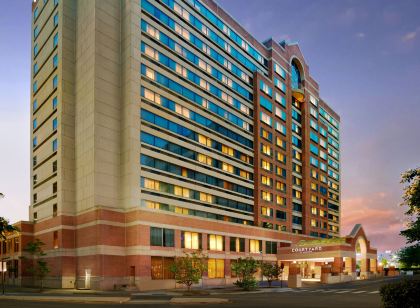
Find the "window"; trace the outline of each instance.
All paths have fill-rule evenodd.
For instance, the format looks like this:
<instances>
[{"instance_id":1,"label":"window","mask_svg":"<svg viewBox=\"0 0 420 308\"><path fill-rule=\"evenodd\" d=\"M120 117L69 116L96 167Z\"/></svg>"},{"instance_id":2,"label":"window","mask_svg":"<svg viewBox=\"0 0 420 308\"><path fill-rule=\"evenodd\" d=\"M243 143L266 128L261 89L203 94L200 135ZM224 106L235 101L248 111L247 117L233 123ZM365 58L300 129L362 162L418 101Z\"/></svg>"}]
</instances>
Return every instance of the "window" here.
<instances>
[{"instance_id":1,"label":"window","mask_svg":"<svg viewBox=\"0 0 420 308\"><path fill-rule=\"evenodd\" d=\"M233 252L245 252L245 239L243 238L231 237L230 240L230 251Z\"/></svg>"},{"instance_id":2,"label":"window","mask_svg":"<svg viewBox=\"0 0 420 308\"><path fill-rule=\"evenodd\" d=\"M303 198L302 197L302 192L294 189L293 188L292 193L293 197L299 199Z\"/></svg>"},{"instance_id":3,"label":"window","mask_svg":"<svg viewBox=\"0 0 420 308\"><path fill-rule=\"evenodd\" d=\"M311 207L311 211L312 215L317 215L317 208L315 207Z\"/></svg>"},{"instance_id":4,"label":"window","mask_svg":"<svg viewBox=\"0 0 420 308\"><path fill-rule=\"evenodd\" d=\"M58 78L56 74L53 78L53 87L54 89L57 88L58 84Z\"/></svg>"},{"instance_id":5,"label":"window","mask_svg":"<svg viewBox=\"0 0 420 308\"><path fill-rule=\"evenodd\" d=\"M37 198L37 193L36 193L34 194L33 195L33 203L36 203L38 201Z\"/></svg>"},{"instance_id":6,"label":"window","mask_svg":"<svg viewBox=\"0 0 420 308\"><path fill-rule=\"evenodd\" d=\"M260 134L262 138L263 138L269 141L272 141L272 133L262 128L261 129Z\"/></svg>"},{"instance_id":7,"label":"window","mask_svg":"<svg viewBox=\"0 0 420 308\"><path fill-rule=\"evenodd\" d=\"M36 93L38 89L38 85L36 80L33 84L33 93Z\"/></svg>"},{"instance_id":8,"label":"window","mask_svg":"<svg viewBox=\"0 0 420 308\"><path fill-rule=\"evenodd\" d=\"M40 31L38 26L35 26L34 31L34 39L36 39L39 34L39 30Z\"/></svg>"},{"instance_id":9,"label":"window","mask_svg":"<svg viewBox=\"0 0 420 308\"><path fill-rule=\"evenodd\" d=\"M33 219L36 220L37 220L37 212L34 212L33 215Z\"/></svg>"},{"instance_id":10,"label":"window","mask_svg":"<svg viewBox=\"0 0 420 308\"><path fill-rule=\"evenodd\" d=\"M261 111L260 114L260 120L264 123L270 126L272 126L272 118L268 115L265 113Z\"/></svg>"},{"instance_id":11,"label":"window","mask_svg":"<svg viewBox=\"0 0 420 308\"><path fill-rule=\"evenodd\" d=\"M36 20L36 18L37 18L39 14L39 10L37 6L34 10L33 15L34 20Z\"/></svg>"},{"instance_id":12,"label":"window","mask_svg":"<svg viewBox=\"0 0 420 308\"><path fill-rule=\"evenodd\" d=\"M208 250L219 251L224 251L224 237L220 235L215 235L212 234L208 235Z\"/></svg>"},{"instance_id":13,"label":"window","mask_svg":"<svg viewBox=\"0 0 420 308\"><path fill-rule=\"evenodd\" d=\"M276 145L281 148L285 150L286 150L286 141L281 139L280 137L276 137Z\"/></svg>"},{"instance_id":14,"label":"window","mask_svg":"<svg viewBox=\"0 0 420 308\"><path fill-rule=\"evenodd\" d=\"M265 84L263 80L260 80L260 90L262 91L269 96L272 97L272 91L271 87L270 87L266 84Z\"/></svg>"},{"instance_id":15,"label":"window","mask_svg":"<svg viewBox=\"0 0 420 308\"><path fill-rule=\"evenodd\" d=\"M262 249L262 242L263 241L259 240L250 239L249 242L249 252L252 253L261 253Z\"/></svg>"},{"instance_id":16,"label":"window","mask_svg":"<svg viewBox=\"0 0 420 308\"><path fill-rule=\"evenodd\" d=\"M183 231L181 234L181 246L182 248L193 249L201 249L201 234L199 233L191 232L187 232Z\"/></svg>"},{"instance_id":17,"label":"window","mask_svg":"<svg viewBox=\"0 0 420 308\"><path fill-rule=\"evenodd\" d=\"M57 182L53 183L53 194L56 194L57 192Z\"/></svg>"},{"instance_id":18,"label":"window","mask_svg":"<svg viewBox=\"0 0 420 308\"><path fill-rule=\"evenodd\" d=\"M53 217L56 217L57 215L57 204L53 204Z\"/></svg>"},{"instance_id":19,"label":"window","mask_svg":"<svg viewBox=\"0 0 420 308\"><path fill-rule=\"evenodd\" d=\"M174 262L174 258L166 257L153 257L152 255L151 260L151 279L153 280L174 279L174 275L172 271L169 270Z\"/></svg>"},{"instance_id":20,"label":"window","mask_svg":"<svg viewBox=\"0 0 420 308\"><path fill-rule=\"evenodd\" d=\"M301 76L300 71L295 61L292 62L291 73L291 83L292 89L297 89L301 88Z\"/></svg>"},{"instance_id":21,"label":"window","mask_svg":"<svg viewBox=\"0 0 420 308\"><path fill-rule=\"evenodd\" d=\"M14 252L19 252L20 241L18 237L14 238Z\"/></svg>"},{"instance_id":22,"label":"window","mask_svg":"<svg viewBox=\"0 0 420 308\"><path fill-rule=\"evenodd\" d=\"M53 234L53 245L54 249L57 249L59 247L58 238L58 231L54 231Z\"/></svg>"},{"instance_id":23,"label":"window","mask_svg":"<svg viewBox=\"0 0 420 308\"><path fill-rule=\"evenodd\" d=\"M266 242L266 254L277 254L277 242L267 241Z\"/></svg>"},{"instance_id":24,"label":"window","mask_svg":"<svg viewBox=\"0 0 420 308\"><path fill-rule=\"evenodd\" d=\"M37 175L35 175L37 174L33 175L33 185L36 185L37 181Z\"/></svg>"},{"instance_id":25,"label":"window","mask_svg":"<svg viewBox=\"0 0 420 308\"><path fill-rule=\"evenodd\" d=\"M53 38L53 48L55 48L58 44L58 39L59 41L58 34L59 33L56 33Z\"/></svg>"},{"instance_id":26,"label":"window","mask_svg":"<svg viewBox=\"0 0 420 308\"><path fill-rule=\"evenodd\" d=\"M33 129L36 129L37 127L37 119L34 119L33 122Z\"/></svg>"},{"instance_id":27,"label":"window","mask_svg":"<svg viewBox=\"0 0 420 308\"><path fill-rule=\"evenodd\" d=\"M52 101L52 106L54 111L57 107L58 101L57 97L54 97Z\"/></svg>"},{"instance_id":28,"label":"window","mask_svg":"<svg viewBox=\"0 0 420 308\"><path fill-rule=\"evenodd\" d=\"M54 6L58 5L59 1L60 0L54 0Z\"/></svg>"},{"instance_id":29,"label":"window","mask_svg":"<svg viewBox=\"0 0 420 308\"><path fill-rule=\"evenodd\" d=\"M277 107L275 107L275 112L276 116L280 118L284 121L286 121L287 115L286 117L286 112L284 112L281 108Z\"/></svg>"},{"instance_id":30,"label":"window","mask_svg":"<svg viewBox=\"0 0 420 308\"><path fill-rule=\"evenodd\" d=\"M53 58L53 66L55 69L58 65L58 55L56 54Z\"/></svg>"},{"instance_id":31,"label":"window","mask_svg":"<svg viewBox=\"0 0 420 308\"><path fill-rule=\"evenodd\" d=\"M39 49L38 44L35 44L34 47L33 51L34 57L36 57L39 51Z\"/></svg>"},{"instance_id":32,"label":"window","mask_svg":"<svg viewBox=\"0 0 420 308\"><path fill-rule=\"evenodd\" d=\"M286 212L277 210L276 213L276 218L279 220L286 220L287 216L287 213Z\"/></svg>"},{"instance_id":33,"label":"window","mask_svg":"<svg viewBox=\"0 0 420 308\"><path fill-rule=\"evenodd\" d=\"M52 125L53 131L57 130L57 122L58 124L57 118L54 118L52 122Z\"/></svg>"},{"instance_id":34,"label":"window","mask_svg":"<svg viewBox=\"0 0 420 308\"><path fill-rule=\"evenodd\" d=\"M161 228L151 227L150 230L150 245L153 246L170 247L174 247L174 230Z\"/></svg>"},{"instance_id":35,"label":"window","mask_svg":"<svg viewBox=\"0 0 420 308\"><path fill-rule=\"evenodd\" d=\"M33 103L33 111L37 111L36 110L38 107L37 100L34 100Z\"/></svg>"},{"instance_id":36,"label":"window","mask_svg":"<svg viewBox=\"0 0 420 308\"><path fill-rule=\"evenodd\" d=\"M261 153L265 154L266 155L271 156L272 153L271 148L270 146L265 144L261 144Z\"/></svg>"},{"instance_id":37,"label":"window","mask_svg":"<svg viewBox=\"0 0 420 308\"><path fill-rule=\"evenodd\" d=\"M58 143L57 139L54 139L52 142L52 146L53 152L57 151L58 147Z\"/></svg>"},{"instance_id":38,"label":"window","mask_svg":"<svg viewBox=\"0 0 420 308\"><path fill-rule=\"evenodd\" d=\"M34 148L38 145L38 141L36 135L33 139L33 148Z\"/></svg>"},{"instance_id":39,"label":"window","mask_svg":"<svg viewBox=\"0 0 420 308\"><path fill-rule=\"evenodd\" d=\"M57 172L57 161L54 161L52 164L53 173Z\"/></svg>"},{"instance_id":40,"label":"window","mask_svg":"<svg viewBox=\"0 0 420 308\"><path fill-rule=\"evenodd\" d=\"M267 161L263 160L261 160L261 166L263 169L271 172L272 170L272 164Z\"/></svg>"},{"instance_id":41,"label":"window","mask_svg":"<svg viewBox=\"0 0 420 308\"><path fill-rule=\"evenodd\" d=\"M273 198L273 195L270 193L265 191L261 191L261 196L262 200L266 201L271 202Z\"/></svg>"},{"instance_id":42,"label":"window","mask_svg":"<svg viewBox=\"0 0 420 308\"><path fill-rule=\"evenodd\" d=\"M285 192L286 190L286 184L282 182L276 181L276 188L277 190Z\"/></svg>"},{"instance_id":43,"label":"window","mask_svg":"<svg viewBox=\"0 0 420 308\"><path fill-rule=\"evenodd\" d=\"M208 278L223 278L225 277L224 270L224 259L209 259L208 262L208 268L207 270L208 274Z\"/></svg>"},{"instance_id":44,"label":"window","mask_svg":"<svg viewBox=\"0 0 420 308\"><path fill-rule=\"evenodd\" d=\"M264 176L262 174L261 179L261 183L264 185L271 187L272 185L272 179L270 177Z\"/></svg>"},{"instance_id":45,"label":"window","mask_svg":"<svg viewBox=\"0 0 420 308\"><path fill-rule=\"evenodd\" d=\"M267 99L261 95L260 96L260 105L269 111L272 112L272 103Z\"/></svg>"},{"instance_id":46,"label":"window","mask_svg":"<svg viewBox=\"0 0 420 308\"><path fill-rule=\"evenodd\" d=\"M33 156L33 160L32 163L33 161L33 166L36 166L37 162L37 157L35 156Z\"/></svg>"},{"instance_id":47,"label":"window","mask_svg":"<svg viewBox=\"0 0 420 308\"><path fill-rule=\"evenodd\" d=\"M56 13L53 20L54 24L54 26L57 26L58 24L58 17L59 19L58 13Z\"/></svg>"},{"instance_id":48,"label":"window","mask_svg":"<svg viewBox=\"0 0 420 308\"><path fill-rule=\"evenodd\" d=\"M272 217L273 215L273 210L271 208L267 207L261 207L261 215L268 217Z\"/></svg>"},{"instance_id":49,"label":"window","mask_svg":"<svg viewBox=\"0 0 420 308\"><path fill-rule=\"evenodd\" d=\"M33 66L33 75L36 75L39 69L38 65L36 62Z\"/></svg>"},{"instance_id":50,"label":"window","mask_svg":"<svg viewBox=\"0 0 420 308\"><path fill-rule=\"evenodd\" d=\"M285 206L286 204L286 198L285 198L281 196L277 195L276 198L276 204L280 206Z\"/></svg>"}]
</instances>

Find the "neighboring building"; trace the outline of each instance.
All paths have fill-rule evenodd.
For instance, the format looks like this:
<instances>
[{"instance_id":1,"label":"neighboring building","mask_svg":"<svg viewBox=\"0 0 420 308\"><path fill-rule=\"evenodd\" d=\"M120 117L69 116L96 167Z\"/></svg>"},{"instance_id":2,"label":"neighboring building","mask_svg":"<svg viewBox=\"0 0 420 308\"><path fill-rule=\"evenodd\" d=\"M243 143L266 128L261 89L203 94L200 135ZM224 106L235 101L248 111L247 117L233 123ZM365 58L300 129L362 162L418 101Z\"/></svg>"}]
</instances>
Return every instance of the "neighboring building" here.
<instances>
[{"instance_id":1,"label":"neighboring building","mask_svg":"<svg viewBox=\"0 0 420 308\"><path fill-rule=\"evenodd\" d=\"M261 44L212 0L121 0L115 1L39 0L33 3L31 151L31 197L30 215L36 237L45 242L52 271L46 283L58 287L88 287L105 289L136 282L140 289L166 286L161 279L172 278L167 266L185 249L202 249L209 254L208 284L230 277L230 260L246 255L257 257L263 252L264 260L280 260L276 250L306 238L332 238L340 235L340 154L339 117L320 97L318 84L310 75L309 68L297 44L267 40ZM168 286L173 286L173 280L168 280Z\"/></svg>"}]
</instances>

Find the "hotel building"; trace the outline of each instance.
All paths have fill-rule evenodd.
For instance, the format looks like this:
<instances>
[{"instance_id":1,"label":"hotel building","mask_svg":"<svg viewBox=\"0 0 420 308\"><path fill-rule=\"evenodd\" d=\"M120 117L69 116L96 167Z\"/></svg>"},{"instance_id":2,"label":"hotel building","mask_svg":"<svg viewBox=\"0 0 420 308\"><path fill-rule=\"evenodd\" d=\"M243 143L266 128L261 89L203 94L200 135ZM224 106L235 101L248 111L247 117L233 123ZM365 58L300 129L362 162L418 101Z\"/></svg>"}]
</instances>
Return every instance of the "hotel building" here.
<instances>
[{"instance_id":1,"label":"hotel building","mask_svg":"<svg viewBox=\"0 0 420 308\"><path fill-rule=\"evenodd\" d=\"M229 266L238 257L251 256L269 261L283 261L280 252L303 240L337 238L340 234L340 117L320 96L318 83L311 77L309 68L297 43L268 41L259 42L212 0L39 0L33 3L31 97L31 190L30 223L33 237L43 241L51 269L47 285L66 288L77 287L108 289L123 285L136 285L140 290L175 286L168 268L174 257L195 249L201 249L210 257L204 284L222 284L234 279Z\"/></svg>"}]
</instances>

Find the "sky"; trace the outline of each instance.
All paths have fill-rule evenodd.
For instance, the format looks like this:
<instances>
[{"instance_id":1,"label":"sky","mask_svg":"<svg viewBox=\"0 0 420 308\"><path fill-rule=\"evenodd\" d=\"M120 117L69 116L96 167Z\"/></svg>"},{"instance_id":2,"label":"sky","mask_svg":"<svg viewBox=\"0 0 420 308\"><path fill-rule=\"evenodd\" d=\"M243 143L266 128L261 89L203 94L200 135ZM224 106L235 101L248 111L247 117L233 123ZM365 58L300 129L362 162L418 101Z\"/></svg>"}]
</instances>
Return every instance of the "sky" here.
<instances>
[{"instance_id":1,"label":"sky","mask_svg":"<svg viewBox=\"0 0 420 308\"><path fill-rule=\"evenodd\" d=\"M284 39L298 43L310 68L310 74L319 83L321 96L341 117L342 217L342 235L348 234L356 223L362 224L373 246L381 251L400 248L406 243L398 234L405 224L404 208L400 206L403 185L399 184L401 172L410 168L420 167L420 18L420 0L339 0L218 0L217 2L257 39L262 41L270 37L277 41ZM0 57L3 61L1 66L0 85L0 191L7 196L0 200L0 215L9 218L12 222L28 219L29 194L30 136L29 114L30 98L30 44L31 0L13 0L0 10Z\"/></svg>"}]
</instances>

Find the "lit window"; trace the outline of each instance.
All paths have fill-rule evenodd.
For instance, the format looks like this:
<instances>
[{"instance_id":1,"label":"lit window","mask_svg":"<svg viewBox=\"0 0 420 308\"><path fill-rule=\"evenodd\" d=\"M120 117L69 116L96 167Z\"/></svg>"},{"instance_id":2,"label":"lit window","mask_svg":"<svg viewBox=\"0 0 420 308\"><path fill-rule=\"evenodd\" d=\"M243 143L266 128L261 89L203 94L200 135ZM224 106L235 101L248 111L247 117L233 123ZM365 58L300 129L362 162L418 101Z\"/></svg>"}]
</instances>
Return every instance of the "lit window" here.
<instances>
[{"instance_id":1,"label":"lit window","mask_svg":"<svg viewBox=\"0 0 420 308\"><path fill-rule=\"evenodd\" d=\"M276 198L276 204L280 206L285 206L286 204L286 198L282 197L277 195Z\"/></svg>"},{"instance_id":2,"label":"lit window","mask_svg":"<svg viewBox=\"0 0 420 308\"><path fill-rule=\"evenodd\" d=\"M211 147L211 139L208 137L203 136L205 135L198 135L198 142L204 145Z\"/></svg>"},{"instance_id":3,"label":"lit window","mask_svg":"<svg viewBox=\"0 0 420 308\"><path fill-rule=\"evenodd\" d=\"M263 144L261 144L261 152L265 154L266 155L271 156L272 150L271 152L271 147L267 145Z\"/></svg>"},{"instance_id":4,"label":"lit window","mask_svg":"<svg viewBox=\"0 0 420 308\"><path fill-rule=\"evenodd\" d=\"M182 248L193 249L200 249L201 247L201 234L193 232L184 232L184 230L181 234L181 243Z\"/></svg>"},{"instance_id":5,"label":"lit window","mask_svg":"<svg viewBox=\"0 0 420 308\"><path fill-rule=\"evenodd\" d=\"M260 120L264 123L270 126L272 126L272 118L270 116L263 112L260 112Z\"/></svg>"},{"instance_id":6,"label":"lit window","mask_svg":"<svg viewBox=\"0 0 420 308\"><path fill-rule=\"evenodd\" d=\"M273 197L272 198L272 194L268 192L264 191L261 191L261 198L266 201L271 202Z\"/></svg>"},{"instance_id":7,"label":"lit window","mask_svg":"<svg viewBox=\"0 0 420 308\"><path fill-rule=\"evenodd\" d=\"M224 251L224 237L220 235L216 235L210 234L212 235L208 235L208 248L209 250L218 251Z\"/></svg>"},{"instance_id":8,"label":"lit window","mask_svg":"<svg viewBox=\"0 0 420 308\"><path fill-rule=\"evenodd\" d=\"M259 253L263 250L261 249L262 247L261 242L260 240L256 240L250 239L249 242L249 247L250 253Z\"/></svg>"},{"instance_id":9,"label":"lit window","mask_svg":"<svg viewBox=\"0 0 420 308\"><path fill-rule=\"evenodd\" d=\"M272 169L272 167L271 163L267 162L269 161L261 160L261 166L264 170L271 171Z\"/></svg>"},{"instance_id":10,"label":"lit window","mask_svg":"<svg viewBox=\"0 0 420 308\"><path fill-rule=\"evenodd\" d=\"M271 208L265 207L261 207L261 213L263 216L272 217L273 215L273 210Z\"/></svg>"},{"instance_id":11,"label":"lit window","mask_svg":"<svg viewBox=\"0 0 420 308\"><path fill-rule=\"evenodd\" d=\"M230 172L228 173L233 173L234 169L233 171L233 166L229 164L223 162L222 166L222 170L225 171Z\"/></svg>"},{"instance_id":12,"label":"lit window","mask_svg":"<svg viewBox=\"0 0 420 308\"><path fill-rule=\"evenodd\" d=\"M208 259L208 266L207 268L208 278L223 278L225 277L224 268L224 259Z\"/></svg>"},{"instance_id":13,"label":"lit window","mask_svg":"<svg viewBox=\"0 0 420 308\"><path fill-rule=\"evenodd\" d=\"M272 179L269 177L265 176L261 176L261 182L263 185L270 186L272 185Z\"/></svg>"},{"instance_id":14,"label":"lit window","mask_svg":"<svg viewBox=\"0 0 420 308\"><path fill-rule=\"evenodd\" d=\"M234 156L234 152L233 148L227 147L229 146L222 145L222 153L226 154L230 156Z\"/></svg>"},{"instance_id":15,"label":"lit window","mask_svg":"<svg viewBox=\"0 0 420 308\"><path fill-rule=\"evenodd\" d=\"M317 215L317 208L316 207L312 207L311 209L311 213L314 215Z\"/></svg>"}]
</instances>

